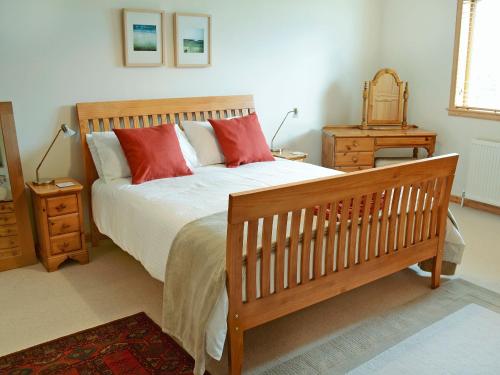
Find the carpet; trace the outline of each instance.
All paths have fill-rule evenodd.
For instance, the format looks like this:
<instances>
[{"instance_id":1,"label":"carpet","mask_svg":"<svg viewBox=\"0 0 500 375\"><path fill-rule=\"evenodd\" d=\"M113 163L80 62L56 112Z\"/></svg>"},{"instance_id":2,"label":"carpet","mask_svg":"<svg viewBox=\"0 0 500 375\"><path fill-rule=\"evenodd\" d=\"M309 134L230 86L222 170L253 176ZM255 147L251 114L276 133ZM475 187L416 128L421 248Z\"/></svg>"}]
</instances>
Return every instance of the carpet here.
<instances>
[{"instance_id":1,"label":"carpet","mask_svg":"<svg viewBox=\"0 0 500 375\"><path fill-rule=\"evenodd\" d=\"M287 358L282 358L279 362L253 369L250 374L282 375L345 374L358 368L365 371L358 370L353 374L370 374L371 370L362 366L383 353L400 344L412 336L430 327L437 322L448 317L453 318L453 314L466 308L465 313L470 312L468 305L474 304L486 310L492 314L500 313L500 294L496 293L460 279L452 279L444 282L441 287L413 300L382 315L373 315L355 324L328 335L321 341ZM468 362L471 367L465 372L453 372L413 371L415 368L406 368L404 373L409 374L435 373L458 374L466 373L468 374L483 373L479 367L474 368L474 358ZM335 319L335 315L331 315L330 319ZM447 350L449 345L442 349ZM437 340L436 336L431 340ZM500 373L499 369L494 373Z\"/></svg>"},{"instance_id":2,"label":"carpet","mask_svg":"<svg viewBox=\"0 0 500 375\"><path fill-rule=\"evenodd\" d=\"M15 353L0 357L0 374L17 375L53 374L76 375L93 374L122 375L126 374L135 375L157 374L168 375L185 375L193 373L194 361L174 340L161 331L160 327L156 324L144 313L139 313L134 315L124 318L23 350Z\"/></svg>"},{"instance_id":3,"label":"carpet","mask_svg":"<svg viewBox=\"0 0 500 375\"><path fill-rule=\"evenodd\" d=\"M489 374L493 375L500 373L500 360L498 353L500 346L500 314L475 304L471 304L433 324L382 353L364 364L349 372L350 375L376 374L393 375L411 372L417 374Z\"/></svg>"}]
</instances>

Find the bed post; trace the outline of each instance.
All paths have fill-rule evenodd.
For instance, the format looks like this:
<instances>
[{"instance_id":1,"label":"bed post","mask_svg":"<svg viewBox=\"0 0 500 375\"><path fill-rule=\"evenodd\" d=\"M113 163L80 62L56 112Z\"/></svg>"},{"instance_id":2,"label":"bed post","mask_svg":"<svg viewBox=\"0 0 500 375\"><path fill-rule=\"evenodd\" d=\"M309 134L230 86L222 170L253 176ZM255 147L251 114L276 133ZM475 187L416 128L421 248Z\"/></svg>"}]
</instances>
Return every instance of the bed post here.
<instances>
[{"instance_id":1,"label":"bed post","mask_svg":"<svg viewBox=\"0 0 500 375\"><path fill-rule=\"evenodd\" d=\"M451 175L446 178L446 182L442 190L444 196L439 198L440 204L438 215L438 223L437 234L439 239L437 253L433 260L431 279L431 288L435 289L440 286L442 265L445 239L446 235L446 230L448 210L449 202L454 175Z\"/></svg>"},{"instance_id":2,"label":"bed post","mask_svg":"<svg viewBox=\"0 0 500 375\"><path fill-rule=\"evenodd\" d=\"M229 343L228 364L228 373L231 375L240 375L242 371L243 357L243 330L240 329L237 324L228 324Z\"/></svg>"},{"instance_id":3,"label":"bed post","mask_svg":"<svg viewBox=\"0 0 500 375\"><path fill-rule=\"evenodd\" d=\"M99 241L100 233L97 228L93 220L92 219L91 226L91 241L92 247L96 247L99 245Z\"/></svg>"},{"instance_id":4,"label":"bed post","mask_svg":"<svg viewBox=\"0 0 500 375\"><path fill-rule=\"evenodd\" d=\"M229 338L228 343L229 350L228 361L228 371L230 375L240 375L242 371L243 357L243 338L244 330L241 319L241 310L243 306L242 285L243 238L244 222L232 223L232 195L229 199L228 219L226 253L226 283L228 292L229 308L227 321Z\"/></svg>"}]
</instances>

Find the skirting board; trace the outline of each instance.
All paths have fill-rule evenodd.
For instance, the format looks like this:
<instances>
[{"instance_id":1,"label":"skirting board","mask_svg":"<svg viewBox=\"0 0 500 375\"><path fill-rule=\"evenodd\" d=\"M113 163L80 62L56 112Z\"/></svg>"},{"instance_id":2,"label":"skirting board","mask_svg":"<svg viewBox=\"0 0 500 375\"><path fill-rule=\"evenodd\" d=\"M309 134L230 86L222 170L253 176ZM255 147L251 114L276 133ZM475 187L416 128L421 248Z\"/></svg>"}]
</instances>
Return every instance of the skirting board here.
<instances>
[{"instance_id":1,"label":"skirting board","mask_svg":"<svg viewBox=\"0 0 500 375\"><path fill-rule=\"evenodd\" d=\"M465 198L463 204L464 206L484 211L498 215L500 215L500 207L472 200ZM454 203L461 204L462 200L462 198L458 196L452 195L450 197L450 201Z\"/></svg>"}]
</instances>

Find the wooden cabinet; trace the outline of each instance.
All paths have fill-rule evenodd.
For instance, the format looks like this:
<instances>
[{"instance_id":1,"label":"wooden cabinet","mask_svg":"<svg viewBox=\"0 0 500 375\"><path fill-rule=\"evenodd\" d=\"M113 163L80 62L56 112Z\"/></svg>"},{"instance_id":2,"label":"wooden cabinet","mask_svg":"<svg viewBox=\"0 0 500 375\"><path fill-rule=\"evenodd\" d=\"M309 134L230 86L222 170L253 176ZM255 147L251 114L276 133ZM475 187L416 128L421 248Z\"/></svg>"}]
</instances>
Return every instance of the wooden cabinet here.
<instances>
[{"instance_id":1,"label":"wooden cabinet","mask_svg":"<svg viewBox=\"0 0 500 375\"><path fill-rule=\"evenodd\" d=\"M48 271L54 271L68 258L76 260L83 264L88 263L89 257L85 244L82 203L81 199L82 185L75 180L69 179L60 179L55 182L72 182L76 185L59 189L56 185L36 186L30 183L28 185L32 192L36 222L39 240L39 254L43 263Z\"/></svg>"},{"instance_id":2,"label":"wooden cabinet","mask_svg":"<svg viewBox=\"0 0 500 375\"><path fill-rule=\"evenodd\" d=\"M14 119L12 103L8 102L0 102L0 271L16 268L36 263L36 259L31 222L29 218L28 206L19 153Z\"/></svg>"},{"instance_id":3,"label":"wooden cabinet","mask_svg":"<svg viewBox=\"0 0 500 375\"><path fill-rule=\"evenodd\" d=\"M425 148L428 156L433 156L436 139L436 133L428 131L411 126L407 129L384 128L374 129L361 129L357 126L330 126L323 127L322 144L322 166L348 172L356 171L375 167L375 152L380 149L385 148L412 148L414 156L416 156L418 148Z\"/></svg>"}]
</instances>

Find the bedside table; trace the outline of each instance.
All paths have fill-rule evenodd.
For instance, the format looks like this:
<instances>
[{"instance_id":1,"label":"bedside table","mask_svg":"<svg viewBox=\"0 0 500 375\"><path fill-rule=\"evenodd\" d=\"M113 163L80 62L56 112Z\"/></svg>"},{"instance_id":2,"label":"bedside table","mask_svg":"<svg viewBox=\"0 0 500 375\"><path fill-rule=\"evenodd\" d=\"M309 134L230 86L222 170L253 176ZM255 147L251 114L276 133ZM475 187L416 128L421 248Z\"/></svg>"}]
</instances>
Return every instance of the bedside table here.
<instances>
[{"instance_id":1,"label":"bedside table","mask_svg":"<svg viewBox=\"0 0 500 375\"><path fill-rule=\"evenodd\" d=\"M288 150L283 150L280 152L273 151L272 154L274 157L283 158L289 160L295 161L304 162L305 160L308 156L308 154L303 152L296 152Z\"/></svg>"},{"instance_id":2,"label":"bedside table","mask_svg":"<svg viewBox=\"0 0 500 375\"><path fill-rule=\"evenodd\" d=\"M89 257L85 242L83 219L82 200L81 193L84 187L77 181L70 178L56 179L56 183L65 182L72 182L76 185L59 189L55 184L39 186L35 185L31 182L27 184L32 193L36 225L39 239L38 251L42 262L49 272L55 271L68 258L76 260L82 264L88 263Z\"/></svg>"}]
</instances>

